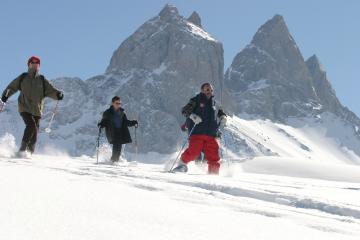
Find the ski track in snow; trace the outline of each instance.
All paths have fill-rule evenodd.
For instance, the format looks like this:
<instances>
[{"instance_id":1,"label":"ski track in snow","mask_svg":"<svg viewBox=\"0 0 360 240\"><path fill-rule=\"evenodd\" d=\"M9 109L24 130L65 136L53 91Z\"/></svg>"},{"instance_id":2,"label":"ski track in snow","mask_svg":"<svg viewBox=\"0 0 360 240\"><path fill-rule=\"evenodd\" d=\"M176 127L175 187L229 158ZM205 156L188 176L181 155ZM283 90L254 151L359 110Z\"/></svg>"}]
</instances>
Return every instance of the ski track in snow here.
<instances>
[{"instance_id":1,"label":"ski track in snow","mask_svg":"<svg viewBox=\"0 0 360 240\"><path fill-rule=\"evenodd\" d=\"M230 177L224 176L210 176L205 174L205 168L191 166L189 174L173 174L165 172L163 165L122 163L117 165L94 164L94 159L85 157L72 159L68 157L50 157L35 155L32 160L0 158L0 176L9 171L16 175L17 171L24 172L40 171L53 176L60 177L68 184L83 178L90 185L94 182L101 182L119 187L126 186L138 191L152 192L157 196L166 197L167 201L176 201L182 206L180 210L186 212L187 203L201 208L206 207L209 219L203 221L212 221L212 211L219 208L224 212L229 212L230 219L235 217L241 227L250 215L266 219L275 219L284 220L298 228L304 227L314 234L320 237L315 239L355 239L360 236L360 185L356 183L339 182L261 174L255 174L238 171ZM7 216L9 211L0 199L0 238L3 231L11 231L11 229L1 229L6 221L2 216ZM154 239L163 239L161 233L153 233ZM260 233L254 232L254 238L245 239L262 239ZM310 239L300 234L292 239ZM7 196L10 192L3 192L0 187L1 196ZM271 228L263 230L271 236ZM22 198L21 189L17 189L19 197ZM199 232L204 239L207 234ZM274 220L277 227L282 226ZM277 239L286 239L279 235ZM179 227L183 224L179 219ZM227 229L226 221L223 229ZM245 230L239 229L239 234ZM28 207L33 207L30 202ZM179 228L179 234L183 230ZM224 239L235 239L230 237Z\"/></svg>"}]
</instances>

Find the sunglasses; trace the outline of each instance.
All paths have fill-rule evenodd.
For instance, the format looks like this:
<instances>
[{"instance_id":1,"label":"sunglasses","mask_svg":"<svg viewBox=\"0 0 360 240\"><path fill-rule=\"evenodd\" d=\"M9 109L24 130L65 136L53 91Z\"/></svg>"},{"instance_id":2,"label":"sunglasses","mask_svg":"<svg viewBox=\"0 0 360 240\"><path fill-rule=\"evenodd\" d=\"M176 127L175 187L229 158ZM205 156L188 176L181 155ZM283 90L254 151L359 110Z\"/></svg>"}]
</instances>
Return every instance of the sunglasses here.
<instances>
[{"instance_id":1,"label":"sunglasses","mask_svg":"<svg viewBox=\"0 0 360 240\"><path fill-rule=\"evenodd\" d=\"M41 64L38 62L31 62L31 64Z\"/></svg>"}]
</instances>

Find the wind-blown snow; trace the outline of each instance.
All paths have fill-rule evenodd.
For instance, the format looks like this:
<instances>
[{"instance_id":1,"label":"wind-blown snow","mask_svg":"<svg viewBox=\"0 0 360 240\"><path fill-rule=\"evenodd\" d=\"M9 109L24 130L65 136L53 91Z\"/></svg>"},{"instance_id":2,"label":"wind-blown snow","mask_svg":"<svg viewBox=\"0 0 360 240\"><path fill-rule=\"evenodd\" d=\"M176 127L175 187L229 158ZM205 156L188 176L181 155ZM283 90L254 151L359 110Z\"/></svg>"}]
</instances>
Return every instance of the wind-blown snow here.
<instances>
[{"instance_id":1,"label":"wind-blown snow","mask_svg":"<svg viewBox=\"0 0 360 240\"><path fill-rule=\"evenodd\" d=\"M11 157L15 151L16 149L15 139L14 136L8 133L7 132L4 136L0 137L0 157Z\"/></svg>"}]
</instances>

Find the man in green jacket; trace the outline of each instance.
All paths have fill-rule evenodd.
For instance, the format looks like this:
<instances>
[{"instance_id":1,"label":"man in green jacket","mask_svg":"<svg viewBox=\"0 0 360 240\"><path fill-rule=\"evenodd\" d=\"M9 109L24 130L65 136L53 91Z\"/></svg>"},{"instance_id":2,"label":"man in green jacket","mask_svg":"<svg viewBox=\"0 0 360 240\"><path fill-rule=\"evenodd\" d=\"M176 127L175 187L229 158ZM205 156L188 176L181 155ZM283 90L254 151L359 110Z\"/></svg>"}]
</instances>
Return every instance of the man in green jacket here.
<instances>
[{"instance_id":1,"label":"man in green jacket","mask_svg":"<svg viewBox=\"0 0 360 240\"><path fill-rule=\"evenodd\" d=\"M64 96L62 92L53 87L45 77L39 73L40 69L40 58L33 56L28 61L28 72L23 73L9 84L3 93L1 98L2 102L6 103L9 97L19 91L20 93L18 100L18 109L20 114L23 119L26 126L20 148L18 153L18 157L26 157L26 151L33 153L35 149L39 127L39 123L42 115L45 97L49 97L55 100L62 100Z\"/></svg>"}]
</instances>

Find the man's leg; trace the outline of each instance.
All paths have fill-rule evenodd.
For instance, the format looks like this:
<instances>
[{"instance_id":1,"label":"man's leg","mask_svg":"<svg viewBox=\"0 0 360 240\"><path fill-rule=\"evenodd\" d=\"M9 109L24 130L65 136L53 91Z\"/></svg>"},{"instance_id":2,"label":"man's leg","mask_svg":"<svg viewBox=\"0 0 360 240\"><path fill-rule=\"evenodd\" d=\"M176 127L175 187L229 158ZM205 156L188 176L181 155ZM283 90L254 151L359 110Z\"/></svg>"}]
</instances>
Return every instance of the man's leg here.
<instances>
[{"instance_id":1,"label":"man's leg","mask_svg":"<svg viewBox=\"0 0 360 240\"><path fill-rule=\"evenodd\" d=\"M122 148L122 144L118 143L114 142L116 143L113 143L113 149L112 154L111 161L116 162L118 162L120 157Z\"/></svg>"},{"instance_id":2,"label":"man's leg","mask_svg":"<svg viewBox=\"0 0 360 240\"><path fill-rule=\"evenodd\" d=\"M40 121L40 117L36 116L33 116L33 117L35 121L36 128L36 132L31 139L28 145L28 149L31 154L33 154L35 150L36 143L38 138L39 127Z\"/></svg>"},{"instance_id":3,"label":"man's leg","mask_svg":"<svg viewBox=\"0 0 360 240\"><path fill-rule=\"evenodd\" d=\"M181 156L181 160L186 164L194 160L201 154L204 144L204 136L202 135L194 135L190 137L189 144L188 148L185 150Z\"/></svg>"},{"instance_id":4,"label":"man's leg","mask_svg":"<svg viewBox=\"0 0 360 240\"><path fill-rule=\"evenodd\" d=\"M20 113L26 126L24 132L20 149L19 151L25 151L27 148L31 140L34 136L35 135L37 135L37 130L36 121L32 115L28 113L22 112L24 113ZM36 137L35 138L36 140Z\"/></svg>"},{"instance_id":5,"label":"man's leg","mask_svg":"<svg viewBox=\"0 0 360 240\"><path fill-rule=\"evenodd\" d=\"M207 159L208 163L208 173L210 174L214 174L218 175L219 173L220 165L219 160L220 162L219 149L219 144L215 137L208 137L204 145L205 158Z\"/></svg>"}]
</instances>

